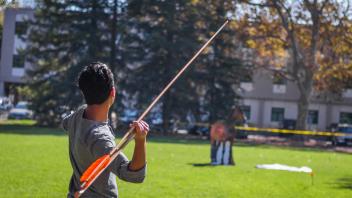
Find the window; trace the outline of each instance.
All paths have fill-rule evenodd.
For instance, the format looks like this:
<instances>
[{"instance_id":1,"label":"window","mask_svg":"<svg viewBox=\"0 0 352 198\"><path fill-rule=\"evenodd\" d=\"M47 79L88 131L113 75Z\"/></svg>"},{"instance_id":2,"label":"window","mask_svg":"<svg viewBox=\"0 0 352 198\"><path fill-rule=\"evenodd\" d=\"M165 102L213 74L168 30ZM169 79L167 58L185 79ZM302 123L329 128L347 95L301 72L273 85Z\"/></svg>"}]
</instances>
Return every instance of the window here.
<instances>
[{"instance_id":1,"label":"window","mask_svg":"<svg viewBox=\"0 0 352 198\"><path fill-rule=\"evenodd\" d=\"M284 117L284 108L279 108L273 107L271 111L271 121L274 122L278 122L283 121Z\"/></svg>"},{"instance_id":2,"label":"window","mask_svg":"<svg viewBox=\"0 0 352 198\"><path fill-rule=\"evenodd\" d=\"M243 74L245 75L241 75L240 78L240 88L245 91L248 92L254 91L253 90L254 88L253 87L252 76L249 74Z\"/></svg>"},{"instance_id":3,"label":"window","mask_svg":"<svg viewBox=\"0 0 352 198\"><path fill-rule=\"evenodd\" d=\"M283 76L278 73L275 73L273 76L273 84L276 85L286 85L287 81Z\"/></svg>"},{"instance_id":4,"label":"window","mask_svg":"<svg viewBox=\"0 0 352 198\"><path fill-rule=\"evenodd\" d=\"M27 32L28 27L28 23L25 21L16 21L15 26L15 34L19 36L25 35Z\"/></svg>"},{"instance_id":5,"label":"window","mask_svg":"<svg viewBox=\"0 0 352 198\"><path fill-rule=\"evenodd\" d=\"M244 115L246 116L247 120L249 120L251 115L251 107L247 105L243 105L245 106L241 106L241 109Z\"/></svg>"},{"instance_id":6,"label":"window","mask_svg":"<svg viewBox=\"0 0 352 198\"><path fill-rule=\"evenodd\" d=\"M277 72L275 73L274 73L272 81L273 85L273 93L278 94L285 94L286 92L286 86L287 80L283 77L285 76L283 76Z\"/></svg>"},{"instance_id":7,"label":"window","mask_svg":"<svg viewBox=\"0 0 352 198\"><path fill-rule=\"evenodd\" d=\"M16 68L24 68L25 58L25 57L24 53L20 53L18 54L14 54L13 57L13 67Z\"/></svg>"},{"instance_id":8,"label":"window","mask_svg":"<svg viewBox=\"0 0 352 198\"><path fill-rule=\"evenodd\" d=\"M352 124L352 113L350 112L341 112L340 115L340 123L348 124Z\"/></svg>"},{"instance_id":9,"label":"window","mask_svg":"<svg viewBox=\"0 0 352 198\"><path fill-rule=\"evenodd\" d=\"M308 111L307 122L309 124L318 124L319 116L319 111L317 110L310 110Z\"/></svg>"},{"instance_id":10,"label":"window","mask_svg":"<svg viewBox=\"0 0 352 198\"><path fill-rule=\"evenodd\" d=\"M350 98L352 98L352 82L350 81L349 80L345 86L345 91L343 93L343 97Z\"/></svg>"}]
</instances>

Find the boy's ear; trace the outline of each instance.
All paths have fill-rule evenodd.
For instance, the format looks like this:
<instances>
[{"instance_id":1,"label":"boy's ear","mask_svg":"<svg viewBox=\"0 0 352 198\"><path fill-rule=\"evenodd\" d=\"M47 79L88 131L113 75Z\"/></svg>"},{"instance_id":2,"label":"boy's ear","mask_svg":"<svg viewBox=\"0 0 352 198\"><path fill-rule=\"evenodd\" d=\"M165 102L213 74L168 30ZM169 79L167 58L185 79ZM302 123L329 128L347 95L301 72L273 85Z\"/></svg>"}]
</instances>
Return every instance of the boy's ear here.
<instances>
[{"instance_id":1,"label":"boy's ear","mask_svg":"<svg viewBox=\"0 0 352 198\"><path fill-rule=\"evenodd\" d=\"M116 93L116 91L115 87L113 87L110 92L110 96L115 97Z\"/></svg>"}]
</instances>

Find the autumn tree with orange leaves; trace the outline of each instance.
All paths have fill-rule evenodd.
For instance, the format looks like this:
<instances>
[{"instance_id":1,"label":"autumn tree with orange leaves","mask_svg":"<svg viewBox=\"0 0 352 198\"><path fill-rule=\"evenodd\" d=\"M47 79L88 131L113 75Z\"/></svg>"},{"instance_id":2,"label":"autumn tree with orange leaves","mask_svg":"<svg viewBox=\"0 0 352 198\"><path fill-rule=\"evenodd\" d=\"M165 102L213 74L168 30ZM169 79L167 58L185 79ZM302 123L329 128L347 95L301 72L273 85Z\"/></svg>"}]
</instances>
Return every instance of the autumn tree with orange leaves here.
<instances>
[{"instance_id":1,"label":"autumn tree with orange leaves","mask_svg":"<svg viewBox=\"0 0 352 198\"><path fill-rule=\"evenodd\" d=\"M255 55L252 61L254 64L277 71L289 80L293 81L298 87L300 94L298 108L297 129L306 129L306 119L310 101L314 90L319 92L328 91L339 93L351 82L352 78L352 6L352 1L330 0L299 0L295 1L287 0L239 0L237 8L237 28L241 30L239 34L241 39L245 40L247 46Z\"/></svg>"}]
</instances>

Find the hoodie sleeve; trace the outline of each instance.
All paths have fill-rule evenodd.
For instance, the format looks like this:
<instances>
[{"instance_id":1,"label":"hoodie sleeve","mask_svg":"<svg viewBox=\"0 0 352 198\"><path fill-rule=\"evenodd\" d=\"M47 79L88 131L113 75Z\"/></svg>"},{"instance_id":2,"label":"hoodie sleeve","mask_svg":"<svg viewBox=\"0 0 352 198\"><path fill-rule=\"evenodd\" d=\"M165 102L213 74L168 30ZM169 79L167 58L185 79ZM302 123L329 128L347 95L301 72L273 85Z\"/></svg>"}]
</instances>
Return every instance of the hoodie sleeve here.
<instances>
[{"instance_id":1,"label":"hoodie sleeve","mask_svg":"<svg viewBox=\"0 0 352 198\"><path fill-rule=\"evenodd\" d=\"M114 138L110 133L108 127L99 127L93 131L93 137L89 138L88 145L88 149L89 147L91 153L95 159L97 159L102 156L109 153L113 149L115 148L116 144ZM121 152L116 159L112 163L109 168L119 179L129 182L136 183L143 183L146 173L146 166L139 170L133 171L129 169L129 164L130 162L126 156Z\"/></svg>"},{"instance_id":2,"label":"hoodie sleeve","mask_svg":"<svg viewBox=\"0 0 352 198\"><path fill-rule=\"evenodd\" d=\"M138 170L130 170L129 167L130 162L126 156L122 153L121 152L115 160L114 163L113 173L119 177L119 179L129 182L134 183L141 183L144 181L146 174L146 165L142 168Z\"/></svg>"}]
</instances>

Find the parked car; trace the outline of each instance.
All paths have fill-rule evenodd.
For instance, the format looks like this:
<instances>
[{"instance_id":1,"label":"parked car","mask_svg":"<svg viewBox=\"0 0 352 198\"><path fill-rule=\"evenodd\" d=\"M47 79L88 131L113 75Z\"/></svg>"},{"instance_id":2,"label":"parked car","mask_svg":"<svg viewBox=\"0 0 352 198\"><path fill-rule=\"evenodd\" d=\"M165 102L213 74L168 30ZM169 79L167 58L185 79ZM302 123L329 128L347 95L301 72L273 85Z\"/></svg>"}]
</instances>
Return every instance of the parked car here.
<instances>
[{"instance_id":1,"label":"parked car","mask_svg":"<svg viewBox=\"0 0 352 198\"><path fill-rule=\"evenodd\" d=\"M283 119L279 124L279 129L295 130L296 128L296 120L294 119ZM278 136L281 137L288 138L294 136L294 134L290 133L278 133Z\"/></svg>"},{"instance_id":2,"label":"parked car","mask_svg":"<svg viewBox=\"0 0 352 198\"><path fill-rule=\"evenodd\" d=\"M197 135L203 136L210 137L210 132L209 127L207 123L196 123L198 124L190 125L188 128L188 134Z\"/></svg>"},{"instance_id":3,"label":"parked car","mask_svg":"<svg viewBox=\"0 0 352 198\"><path fill-rule=\"evenodd\" d=\"M138 111L136 110L126 109L122 114L120 118L119 119L122 123L126 124L130 124L132 122L137 119L138 113Z\"/></svg>"},{"instance_id":4,"label":"parked car","mask_svg":"<svg viewBox=\"0 0 352 198\"><path fill-rule=\"evenodd\" d=\"M152 112L147 116L147 120L150 125L161 125L163 123L162 114L158 112Z\"/></svg>"},{"instance_id":5,"label":"parked car","mask_svg":"<svg viewBox=\"0 0 352 198\"><path fill-rule=\"evenodd\" d=\"M247 139L248 137L248 132L246 130L242 130L236 129L235 136L236 139Z\"/></svg>"},{"instance_id":6,"label":"parked car","mask_svg":"<svg viewBox=\"0 0 352 198\"><path fill-rule=\"evenodd\" d=\"M9 111L13 106L10 99L6 97L0 97L0 111Z\"/></svg>"},{"instance_id":7,"label":"parked car","mask_svg":"<svg viewBox=\"0 0 352 198\"><path fill-rule=\"evenodd\" d=\"M343 133L346 135L342 136L336 136L332 138L332 141L333 145L352 145L352 125L348 124L339 124L336 131L338 133Z\"/></svg>"},{"instance_id":8,"label":"parked car","mask_svg":"<svg viewBox=\"0 0 352 198\"><path fill-rule=\"evenodd\" d=\"M19 101L16 106L10 110L9 114L8 115L8 119L32 119L33 115L33 110L32 112L29 108L29 103L25 101Z\"/></svg>"},{"instance_id":9,"label":"parked car","mask_svg":"<svg viewBox=\"0 0 352 198\"><path fill-rule=\"evenodd\" d=\"M162 132L163 130L163 123L162 114L159 112L150 112L146 117L144 120L148 123L152 132Z\"/></svg>"},{"instance_id":10,"label":"parked car","mask_svg":"<svg viewBox=\"0 0 352 198\"><path fill-rule=\"evenodd\" d=\"M281 124L281 127L279 128L284 129L295 130L296 128L296 120L294 119L284 119Z\"/></svg>"}]
</instances>

